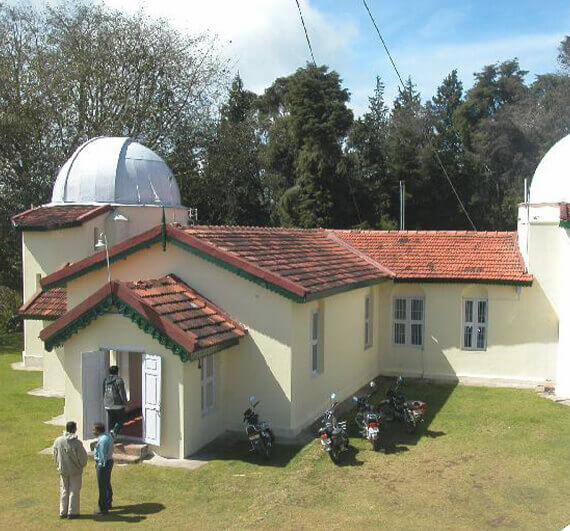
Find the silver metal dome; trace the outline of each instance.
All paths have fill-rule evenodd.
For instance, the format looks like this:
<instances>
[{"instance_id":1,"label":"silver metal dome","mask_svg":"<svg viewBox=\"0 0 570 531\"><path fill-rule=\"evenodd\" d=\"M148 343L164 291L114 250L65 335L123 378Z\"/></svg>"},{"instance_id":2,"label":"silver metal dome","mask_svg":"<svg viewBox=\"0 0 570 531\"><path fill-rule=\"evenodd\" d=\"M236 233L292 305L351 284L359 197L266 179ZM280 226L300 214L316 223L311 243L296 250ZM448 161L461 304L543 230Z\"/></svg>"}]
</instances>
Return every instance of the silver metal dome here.
<instances>
[{"instance_id":1,"label":"silver metal dome","mask_svg":"<svg viewBox=\"0 0 570 531\"><path fill-rule=\"evenodd\" d=\"M59 171L52 193L52 203L67 203L84 204L101 203L180 206L181 202L178 185L170 169L163 159L151 150L127 137L98 137L88 141L81 145Z\"/></svg>"}]
</instances>

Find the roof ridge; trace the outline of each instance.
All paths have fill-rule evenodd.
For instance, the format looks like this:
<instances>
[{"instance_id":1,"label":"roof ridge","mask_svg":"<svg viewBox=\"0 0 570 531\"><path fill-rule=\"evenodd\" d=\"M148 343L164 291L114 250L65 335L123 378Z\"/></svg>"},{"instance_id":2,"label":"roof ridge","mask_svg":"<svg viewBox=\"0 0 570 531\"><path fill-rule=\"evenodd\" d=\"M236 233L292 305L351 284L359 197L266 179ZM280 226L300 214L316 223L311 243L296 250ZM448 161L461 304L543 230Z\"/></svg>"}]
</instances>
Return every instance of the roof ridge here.
<instances>
[{"instance_id":1,"label":"roof ridge","mask_svg":"<svg viewBox=\"0 0 570 531\"><path fill-rule=\"evenodd\" d=\"M341 238L333 231L326 232L328 238L336 242L341 245L366 262L376 268L381 272L386 275L392 277L392 278L396 276L390 269L384 266L379 262L374 259L366 253L358 250L352 246L349 242L347 242Z\"/></svg>"}]
</instances>

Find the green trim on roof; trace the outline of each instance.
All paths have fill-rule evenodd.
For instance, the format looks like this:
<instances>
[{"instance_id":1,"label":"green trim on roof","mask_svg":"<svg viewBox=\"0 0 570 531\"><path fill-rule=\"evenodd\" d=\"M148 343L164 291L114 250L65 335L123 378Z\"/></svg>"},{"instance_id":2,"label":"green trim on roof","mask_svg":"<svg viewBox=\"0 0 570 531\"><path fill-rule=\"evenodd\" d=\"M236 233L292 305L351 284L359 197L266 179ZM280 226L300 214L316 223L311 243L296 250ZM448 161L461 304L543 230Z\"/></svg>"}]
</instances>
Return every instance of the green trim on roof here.
<instances>
[{"instance_id":1,"label":"green trim on roof","mask_svg":"<svg viewBox=\"0 0 570 531\"><path fill-rule=\"evenodd\" d=\"M40 232L57 230L78 227L76 226L81 226L84 222L75 220L74 221L66 222L62 224L52 224L28 226L23 225L13 224L14 229L19 232L27 231L34 232Z\"/></svg>"},{"instance_id":2,"label":"green trim on roof","mask_svg":"<svg viewBox=\"0 0 570 531\"><path fill-rule=\"evenodd\" d=\"M63 279L54 281L44 285L41 289L45 290L48 288L62 286L66 285L69 281L106 266L106 260L104 259L63 278ZM159 234L153 237L112 256L109 256L109 264L113 263L118 260L122 259L142 249L150 247L161 240L161 235Z\"/></svg>"},{"instance_id":3,"label":"green trim on roof","mask_svg":"<svg viewBox=\"0 0 570 531\"><path fill-rule=\"evenodd\" d=\"M443 283L441 284L449 283L454 284L458 283L469 284L479 284L500 285L523 286L532 286L532 280L528 281L501 280L473 279L451 278L394 278L394 283Z\"/></svg>"},{"instance_id":4,"label":"green trim on roof","mask_svg":"<svg viewBox=\"0 0 570 531\"><path fill-rule=\"evenodd\" d=\"M205 348L193 353L189 352L157 328L147 319L115 295L109 295L46 341L45 346L47 351L51 351L55 347L60 346L75 333L89 325L96 318L106 313L110 313L113 306L122 315L128 318L144 332L150 335L163 346L179 357L182 362L193 361L220 351L238 344L239 337L220 344Z\"/></svg>"},{"instance_id":5,"label":"green trim on roof","mask_svg":"<svg viewBox=\"0 0 570 531\"><path fill-rule=\"evenodd\" d=\"M391 279L387 277L382 278L370 279L349 284L321 291L322 292L311 293L307 295L304 302L316 300L334 295L345 292L375 285Z\"/></svg>"},{"instance_id":6,"label":"green trim on roof","mask_svg":"<svg viewBox=\"0 0 570 531\"><path fill-rule=\"evenodd\" d=\"M137 312L119 298L114 296L115 302L115 306L119 313L129 318L134 323L144 332L150 335L161 344L161 345L170 350L179 357L184 362L190 360L190 353L158 329L143 316Z\"/></svg>"},{"instance_id":7,"label":"green trim on roof","mask_svg":"<svg viewBox=\"0 0 570 531\"><path fill-rule=\"evenodd\" d=\"M62 316L45 316L30 314L18 314L22 319L27 320L34 320L49 321L53 321L57 320L57 319Z\"/></svg>"},{"instance_id":8,"label":"green trim on roof","mask_svg":"<svg viewBox=\"0 0 570 531\"><path fill-rule=\"evenodd\" d=\"M561 227L566 229L570 229L570 220L560 220L559 225Z\"/></svg>"},{"instance_id":9,"label":"green trim on roof","mask_svg":"<svg viewBox=\"0 0 570 531\"><path fill-rule=\"evenodd\" d=\"M53 348L61 345L74 334L86 327L96 318L108 312L113 303L113 295L108 295L88 310L52 336L48 340L44 341L45 347L48 352L53 350Z\"/></svg>"},{"instance_id":10,"label":"green trim on roof","mask_svg":"<svg viewBox=\"0 0 570 531\"><path fill-rule=\"evenodd\" d=\"M298 303L306 302L305 298L290 292L283 288L260 278L247 272L240 268L216 258L205 252L169 236L169 241L176 246L190 252L195 255L235 274L241 277L251 281L267 289L283 296Z\"/></svg>"}]
</instances>

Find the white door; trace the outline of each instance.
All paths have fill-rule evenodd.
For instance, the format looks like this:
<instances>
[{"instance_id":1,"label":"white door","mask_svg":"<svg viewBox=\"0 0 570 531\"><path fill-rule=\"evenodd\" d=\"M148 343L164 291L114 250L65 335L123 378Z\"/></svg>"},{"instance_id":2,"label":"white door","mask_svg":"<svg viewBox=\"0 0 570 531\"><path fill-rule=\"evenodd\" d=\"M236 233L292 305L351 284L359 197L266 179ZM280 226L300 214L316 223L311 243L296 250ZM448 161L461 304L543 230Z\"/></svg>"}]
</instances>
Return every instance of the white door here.
<instances>
[{"instance_id":1,"label":"white door","mask_svg":"<svg viewBox=\"0 0 570 531\"><path fill-rule=\"evenodd\" d=\"M143 354L143 368L142 372L143 382L143 436L146 443L160 446L161 424L161 357L157 355L147 354Z\"/></svg>"},{"instance_id":2,"label":"white door","mask_svg":"<svg viewBox=\"0 0 570 531\"><path fill-rule=\"evenodd\" d=\"M98 350L96 351L82 353L82 389L83 411L83 438L87 439L92 437L92 432L93 424L99 422L105 424L106 420L103 399L103 381L108 372L109 360L107 351Z\"/></svg>"}]
</instances>

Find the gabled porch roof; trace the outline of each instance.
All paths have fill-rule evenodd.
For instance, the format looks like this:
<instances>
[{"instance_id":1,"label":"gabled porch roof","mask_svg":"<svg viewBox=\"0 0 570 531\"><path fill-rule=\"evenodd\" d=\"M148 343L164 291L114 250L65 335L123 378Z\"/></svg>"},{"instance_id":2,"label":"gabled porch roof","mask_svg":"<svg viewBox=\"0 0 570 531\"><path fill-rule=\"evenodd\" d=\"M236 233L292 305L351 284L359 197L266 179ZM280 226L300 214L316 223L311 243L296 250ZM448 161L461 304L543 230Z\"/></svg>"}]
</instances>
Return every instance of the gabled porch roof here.
<instances>
[{"instance_id":1,"label":"gabled porch roof","mask_svg":"<svg viewBox=\"0 0 570 531\"><path fill-rule=\"evenodd\" d=\"M191 288L175 275L171 274L161 278L129 282L114 280L107 284L47 327L39 334L48 351L62 344L72 335L89 324L93 320L107 312L113 307L120 313L129 318L161 344L175 353L184 361L197 359L236 344L247 332L244 327L232 319L217 306Z\"/></svg>"}]
</instances>

